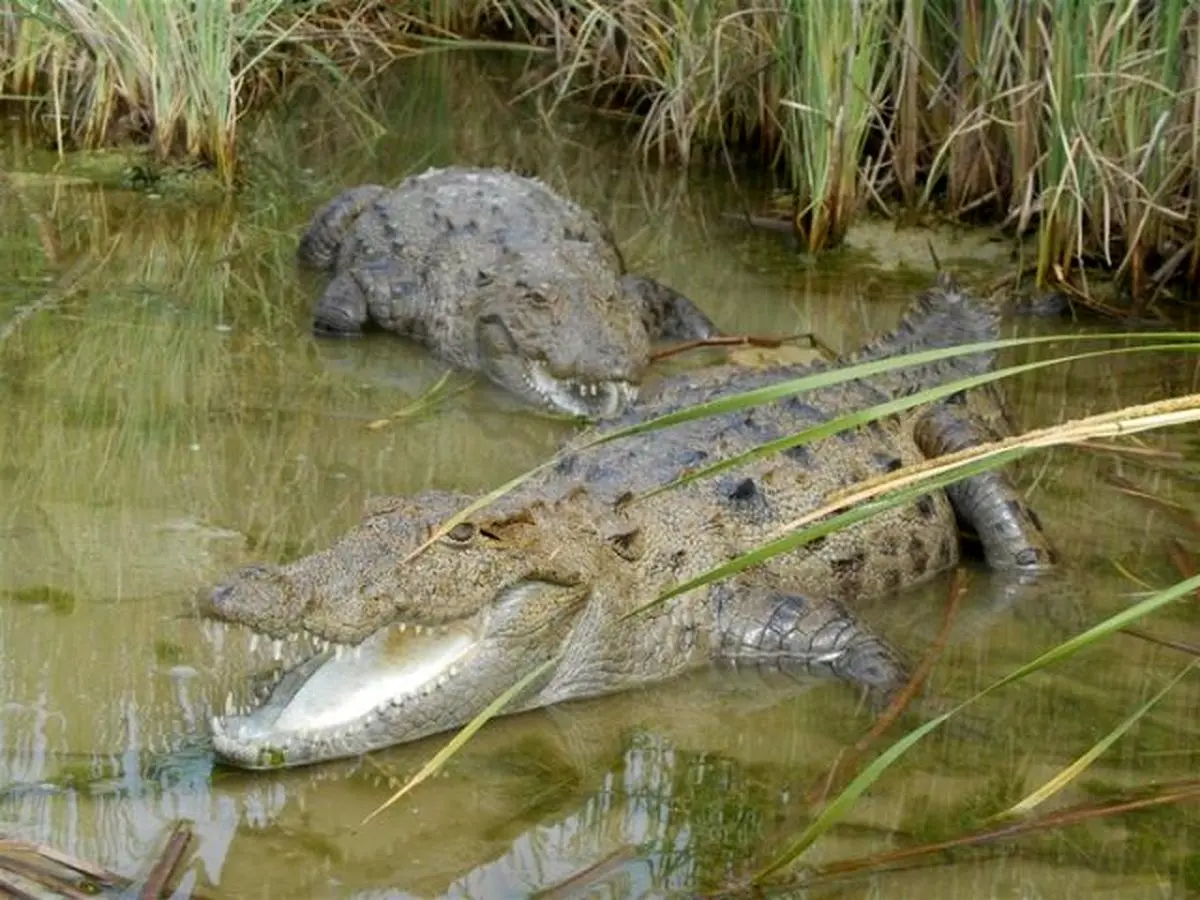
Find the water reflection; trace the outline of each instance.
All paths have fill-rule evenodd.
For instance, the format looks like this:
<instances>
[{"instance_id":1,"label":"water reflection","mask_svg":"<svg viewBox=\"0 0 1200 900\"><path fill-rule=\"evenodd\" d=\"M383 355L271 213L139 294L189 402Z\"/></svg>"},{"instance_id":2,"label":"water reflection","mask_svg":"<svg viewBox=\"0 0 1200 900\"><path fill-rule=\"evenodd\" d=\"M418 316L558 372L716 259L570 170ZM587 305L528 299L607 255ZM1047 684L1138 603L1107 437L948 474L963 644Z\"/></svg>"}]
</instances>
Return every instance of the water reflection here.
<instances>
[{"instance_id":1,"label":"water reflection","mask_svg":"<svg viewBox=\"0 0 1200 900\"><path fill-rule=\"evenodd\" d=\"M193 819L199 837L192 877L223 897L523 897L574 878L559 895L645 897L718 885L765 861L807 822L804 796L869 724L844 686L767 683L705 673L659 689L515 717L486 728L449 770L364 829L353 827L387 795L387 777L413 773L441 743L438 738L352 762L265 776L215 770L203 743L206 714L243 680L247 650L236 642L214 654L189 615L191 596L240 563L310 552L350 525L370 495L438 487L487 488L541 460L567 432L562 424L513 410L495 390L460 378L433 415L393 417L442 377L439 364L392 339L317 344L308 336L307 309L315 286L294 271L293 243L310 210L346 183L397 178L422 164L502 163L537 172L611 219L632 264L690 293L728 330L816 334L841 349L890 324L923 274L924 235L887 242L889 264L870 268L853 252L809 265L773 236L753 233L721 214L744 205L723 176L678 176L628 165L627 141L618 127L565 108L552 119L507 103L507 76L477 59L415 63L379 86L380 134L302 90L286 113L251 123L247 141L258 159L239 205L93 189L53 178L22 180L22 204L0 195L0 265L20 276L0 287L0 314L41 297L51 272L42 235L24 212L33 207L54 227L56 260L105 259L72 296L30 319L0 347L0 387L6 402L0 437L0 830L47 841L127 873L142 870L176 817ZM1029 684L989 699L964 727L933 736L878 786L813 859L817 862L947 834L1016 798L1088 748L1183 664L1172 652L1124 637ZM1066 448L1035 458L1021 473L1070 566L1043 601L991 616L978 592L930 687L937 696L960 697L1146 588L1174 579L1165 541L1186 535L1166 510L1101 487L1111 473L1191 510L1198 505L1194 443L1151 436L1146 443L1190 453L1193 476L1152 456ZM893 876L878 889L937 897L1111 890L1123 897L1162 896L1196 870L1197 818L1183 808L1023 844L1015 855ZM1051 370L1011 386L1021 424L1034 425L1195 388L1196 369L1179 361L1134 357ZM1198 685L1187 681L1090 773L1097 790L1196 770ZM914 656L937 631L946 584L868 612ZM16 138L3 148L8 171L44 171L50 162ZM1196 616L1173 611L1145 626L1172 636L1197 635ZM958 249L981 271L1004 263L981 241ZM863 883L826 889L827 895L868 893ZM860 242L881 246L878 228Z\"/></svg>"}]
</instances>

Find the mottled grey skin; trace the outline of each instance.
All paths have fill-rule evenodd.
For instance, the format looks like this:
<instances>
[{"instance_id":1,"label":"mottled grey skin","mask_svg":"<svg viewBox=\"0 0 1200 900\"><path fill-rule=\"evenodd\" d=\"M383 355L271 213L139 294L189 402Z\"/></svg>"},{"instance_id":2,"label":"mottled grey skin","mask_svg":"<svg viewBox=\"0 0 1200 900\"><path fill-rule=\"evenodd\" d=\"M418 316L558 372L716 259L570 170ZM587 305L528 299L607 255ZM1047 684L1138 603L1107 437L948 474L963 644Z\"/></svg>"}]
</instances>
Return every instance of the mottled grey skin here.
<instances>
[{"instance_id":1,"label":"mottled grey skin","mask_svg":"<svg viewBox=\"0 0 1200 900\"><path fill-rule=\"evenodd\" d=\"M716 333L715 325L688 299L648 278L627 274L614 238L598 219L538 181L501 170L481 170L452 167L412 176L393 189L365 184L343 192L318 211L299 244L300 261L334 275L314 309L314 328L321 333L354 334L370 325L414 339L454 366L480 373L533 405L593 419L618 414L634 397L647 365L653 340L705 338Z\"/></svg>"},{"instance_id":2,"label":"mottled grey skin","mask_svg":"<svg viewBox=\"0 0 1200 900\"><path fill-rule=\"evenodd\" d=\"M1033 513L1003 473L978 476L810 543L714 586L695 589L636 616L628 616L661 593L768 540L837 491L863 479L1003 433L1007 426L995 395L980 392L785 451L654 496L631 499L697 468L856 409L989 368L991 358L983 354L807 392L752 408L580 450L586 434L559 461L414 556L433 528L472 499L438 492L390 501L329 549L283 566L246 569L210 593L206 614L280 638L292 635L364 648L361 664L320 656L287 674L265 705L246 715L214 720L215 751L230 764L254 768L297 765L365 752L463 725L514 682L551 660L508 710L522 710L646 685L713 662L835 674L884 695L906 681L905 667L892 649L857 620L846 603L901 591L958 562L960 524L978 534L991 567L1022 572L1050 566L1052 554ZM854 355L856 361L996 336L992 311L947 287L924 295L897 330ZM610 427L626 426L684 406L806 374L827 366L756 371L720 366L676 377ZM378 684L363 714L318 717L338 691ZM404 684L384 680L405 672Z\"/></svg>"}]
</instances>

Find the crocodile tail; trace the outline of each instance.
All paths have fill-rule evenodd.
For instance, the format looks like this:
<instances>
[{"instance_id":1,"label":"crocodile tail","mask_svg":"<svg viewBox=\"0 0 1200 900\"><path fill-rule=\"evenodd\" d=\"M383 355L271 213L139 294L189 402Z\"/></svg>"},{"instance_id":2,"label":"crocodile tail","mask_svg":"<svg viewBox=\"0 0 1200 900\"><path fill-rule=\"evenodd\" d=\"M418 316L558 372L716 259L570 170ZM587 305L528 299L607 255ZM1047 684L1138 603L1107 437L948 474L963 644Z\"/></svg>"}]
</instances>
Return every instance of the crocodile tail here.
<instances>
[{"instance_id":1,"label":"crocodile tail","mask_svg":"<svg viewBox=\"0 0 1200 900\"><path fill-rule=\"evenodd\" d=\"M335 267L346 233L351 229L366 206L388 189L380 185L366 184L348 189L339 194L317 211L299 242L297 254L301 264L320 270L331 270Z\"/></svg>"},{"instance_id":2,"label":"crocodile tail","mask_svg":"<svg viewBox=\"0 0 1200 900\"><path fill-rule=\"evenodd\" d=\"M995 340L999 337L999 313L995 303L974 296L965 290L947 273L939 273L936 285L919 296L905 312L895 328L870 342L853 355L853 363L879 360L927 350ZM895 393L908 393L958 378L979 374L991 368L995 352L981 352L896 371L885 378L898 380L893 387Z\"/></svg>"}]
</instances>

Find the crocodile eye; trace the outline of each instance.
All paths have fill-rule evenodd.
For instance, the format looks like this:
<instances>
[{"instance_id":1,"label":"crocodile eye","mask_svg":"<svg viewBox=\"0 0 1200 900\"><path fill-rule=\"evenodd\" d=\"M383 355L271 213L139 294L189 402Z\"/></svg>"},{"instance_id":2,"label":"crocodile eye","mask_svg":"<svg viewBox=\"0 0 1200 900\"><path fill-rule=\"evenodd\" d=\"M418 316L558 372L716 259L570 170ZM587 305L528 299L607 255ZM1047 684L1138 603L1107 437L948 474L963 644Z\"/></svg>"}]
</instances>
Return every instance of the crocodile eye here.
<instances>
[{"instance_id":1,"label":"crocodile eye","mask_svg":"<svg viewBox=\"0 0 1200 900\"><path fill-rule=\"evenodd\" d=\"M462 522L455 525L446 535L447 539L453 543L462 545L471 542L476 533L476 527L472 523L466 522Z\"/></svg>"}]
</instances>

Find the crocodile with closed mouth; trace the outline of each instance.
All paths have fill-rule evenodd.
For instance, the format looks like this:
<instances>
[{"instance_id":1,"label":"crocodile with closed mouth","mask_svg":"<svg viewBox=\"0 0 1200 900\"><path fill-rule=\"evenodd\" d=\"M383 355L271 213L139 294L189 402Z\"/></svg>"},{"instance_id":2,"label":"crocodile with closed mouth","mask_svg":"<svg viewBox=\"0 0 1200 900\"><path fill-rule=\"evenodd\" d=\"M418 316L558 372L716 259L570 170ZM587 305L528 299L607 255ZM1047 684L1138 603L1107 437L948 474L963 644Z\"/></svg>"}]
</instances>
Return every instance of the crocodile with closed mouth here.
<instances>
[{"instance_id":1,"label":"crocodile with closed mouth","mask_svg":"<svg viewBox=\"0 0 1200 900\"><path fill-rule=\"evenodd\" d=\"M503 170L448 167L411 176L393 188L369 184L346 189L316 212L298 247L301 263L333 274L312 312L317 333L353 336L369 325L414 339L457 368L478 372L533 406L587 418L616 416L633 400L648 365L653 341L703 339L718 333L711 320L683 295L649 278L628 273L612 233L593 215L538 180Z\"/></svg>"}]
</instances>

